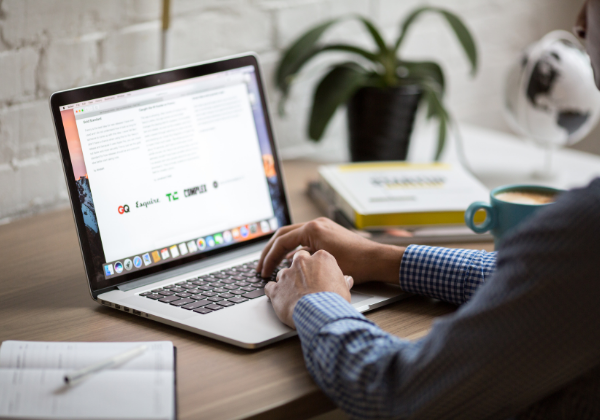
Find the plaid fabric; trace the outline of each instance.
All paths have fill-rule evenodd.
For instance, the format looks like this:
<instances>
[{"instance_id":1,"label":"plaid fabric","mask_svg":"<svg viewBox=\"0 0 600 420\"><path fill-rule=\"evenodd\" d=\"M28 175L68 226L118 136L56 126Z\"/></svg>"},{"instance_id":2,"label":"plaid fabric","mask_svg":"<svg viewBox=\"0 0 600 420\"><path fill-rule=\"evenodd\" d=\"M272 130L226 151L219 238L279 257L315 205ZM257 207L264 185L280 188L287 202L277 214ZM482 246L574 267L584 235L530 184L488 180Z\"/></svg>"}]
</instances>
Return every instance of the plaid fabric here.
<instances>
[{"instance_id":1,"label":"plaid fabric","mask_svg":"<svg viewBox=\"0 0 600 420\"><path fill-rule=\"evenodd\" d=\"M401 284L406 290L464 304L454 313L436 320L429 335L416 342L402 340L383 331L356 311L339 296L331 293L310 294L300 299L293 313L309 372L328 396L353 418L470 419L600 419L600 278L597 261L600 249L600 179L588 187L567 193L505 239L496 255L477 251L456 251L424 247L409 247L401 265Z\"/></svg>"},{"instance_id":2,"label":"plaid fabric","mask_svg":"<svg viewBox=\"0 0 600 420\"><path fill-rule=\"evenodd\" d=\"M411 245L407 248L403 257L400 272L400 285L404 291L427 296L456 304L461 304L467 302L482 283L493 274L496 264L496 253L489 253L482 251Z\"/></svg>"}]
</instances>

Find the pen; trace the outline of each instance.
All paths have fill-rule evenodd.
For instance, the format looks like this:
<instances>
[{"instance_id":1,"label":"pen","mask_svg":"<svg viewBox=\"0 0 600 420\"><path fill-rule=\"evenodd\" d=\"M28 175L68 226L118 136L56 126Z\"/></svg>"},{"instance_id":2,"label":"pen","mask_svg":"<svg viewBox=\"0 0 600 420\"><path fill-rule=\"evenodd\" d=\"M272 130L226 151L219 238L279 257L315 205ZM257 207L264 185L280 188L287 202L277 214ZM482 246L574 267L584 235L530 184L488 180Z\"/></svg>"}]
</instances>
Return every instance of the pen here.
<instances>
[{"instance_id":1,"label":"pen","mask_svg":"<svg viewBox=\"0 0 600 420\"><path fill-rule=\"evenodd\" d=\"M65 383L71 385L77 382L91 374L114 366L123 363L140 355L148 348L145 344L132 349L99 362L65 375L64 378Z\"/></svg>"}]
</instances>

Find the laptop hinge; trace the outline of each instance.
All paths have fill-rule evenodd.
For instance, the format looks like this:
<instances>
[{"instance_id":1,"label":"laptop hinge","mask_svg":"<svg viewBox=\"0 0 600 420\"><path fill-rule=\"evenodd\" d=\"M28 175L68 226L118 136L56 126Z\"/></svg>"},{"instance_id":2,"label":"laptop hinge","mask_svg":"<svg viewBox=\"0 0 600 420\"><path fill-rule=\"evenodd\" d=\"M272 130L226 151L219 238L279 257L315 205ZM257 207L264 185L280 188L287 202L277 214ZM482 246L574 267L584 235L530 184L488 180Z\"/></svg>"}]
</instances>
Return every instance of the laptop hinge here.
<instances>
[{"instance_id":1,"label":"laptop hinge","mask_svg":"<svg viewBox=\"0 0 600 420\"><path fill-rule=\"evenodd\" d=\"M243 256L252 253L262 250L266 244L267 241L263 241L244 247L238 250L234 250L226 253L207 258L201 261L142 278L123 284L117 286L117 289L123 291L127 291L141 287L186 273L194 271Z\"/></svg>"}]
</instances>

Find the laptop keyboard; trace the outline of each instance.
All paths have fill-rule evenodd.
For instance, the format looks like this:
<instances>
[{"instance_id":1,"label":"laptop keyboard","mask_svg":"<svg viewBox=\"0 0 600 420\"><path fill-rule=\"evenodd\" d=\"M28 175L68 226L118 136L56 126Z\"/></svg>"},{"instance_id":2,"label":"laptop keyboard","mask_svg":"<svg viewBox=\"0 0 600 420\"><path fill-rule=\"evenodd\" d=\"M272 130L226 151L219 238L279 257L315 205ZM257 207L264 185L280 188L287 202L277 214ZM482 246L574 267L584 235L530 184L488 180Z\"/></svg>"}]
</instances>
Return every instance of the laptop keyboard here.
<instances>
[{"instance_id":1,"label":"laptop keyboard","mask_svg":"<svg viewBox=\"0 0 600 420\"><path fill-rule=\"evenodd\" d=\"M289 266L291 262L284 260L276 269L270 278L263 278L256 271L258 260L194 278L139 294L144 297L201 314L206 314L254 299L264 295L264 288L268 281L275 281L278 271Z\"/></svg>"}]
</instances>

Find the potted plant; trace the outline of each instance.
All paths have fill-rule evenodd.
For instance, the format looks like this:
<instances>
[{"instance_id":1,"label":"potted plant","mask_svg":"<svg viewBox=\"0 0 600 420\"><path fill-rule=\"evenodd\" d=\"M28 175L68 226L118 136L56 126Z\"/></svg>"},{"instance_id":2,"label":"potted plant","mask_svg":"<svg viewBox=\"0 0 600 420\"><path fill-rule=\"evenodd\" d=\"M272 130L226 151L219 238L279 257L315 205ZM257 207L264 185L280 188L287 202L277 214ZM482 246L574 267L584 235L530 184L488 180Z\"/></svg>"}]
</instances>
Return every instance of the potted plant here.
<instances>
[{"instance_id":1,"label":"potted plant","mask_svg":"<svg viewBox=\"0 0 600 420\"><path fill-rule=\"evenodd\" d=\"M282 94L279 109L283 114L283 106L295 77L306 63L320 53L339 51L354 54L359 60L338 63L322 78L315 89L308 130L309 138L315 141L320 140L332 116L340 105L347 104L351 156L353 161L386 160L405 160L408 149L408 144L418 106L422 102L426 104L428 118L438 119L439 125L437 147L434 159L438 160L444 147L450 116L443 104L445 81L443 70L438 63L429 61L407 61L401 58L399 52L408 31L411 26L422 13L429 12L438 13L445 19L456 36L470 63L472 76L476 73L478 56L472 35L458 16L444 9L433 7L423 7L413 11L401 24L400 34L393 45L386 44L378 29L366 18L354 15L330 20L312 28L301 36L284 52L276 70L276 85ZM348 19L356 19L362 23L373 39L376 49L372 52L350 44L324 44L319 42L323 34L334 25Z\"/></svg>"}]
</instances>

